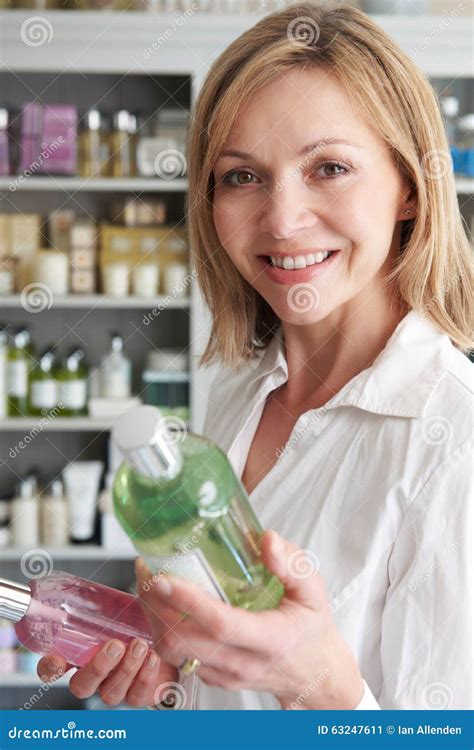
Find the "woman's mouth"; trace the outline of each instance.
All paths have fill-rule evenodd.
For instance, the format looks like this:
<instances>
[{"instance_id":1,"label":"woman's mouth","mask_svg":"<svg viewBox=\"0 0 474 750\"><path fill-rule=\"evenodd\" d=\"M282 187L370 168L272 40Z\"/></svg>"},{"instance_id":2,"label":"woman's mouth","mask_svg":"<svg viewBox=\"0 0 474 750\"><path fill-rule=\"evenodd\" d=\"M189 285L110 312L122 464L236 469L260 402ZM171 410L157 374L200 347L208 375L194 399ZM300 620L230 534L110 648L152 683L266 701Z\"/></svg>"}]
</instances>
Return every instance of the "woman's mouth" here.
<instances>
[{"instance_id":1,"label":"woman's mouth","mask_svg":"<svg viewBox=\"0 0 474 750\"><path fill-rule=\"evenodd\" d=\"M270 255L258 256L258 260L262 263L264 271L270 278L278 283L287 284L292 284L306 281L321 274L334 263L336 259L340 254L340 250L327 250L311 254L293 256L285 255L268 256Z\"/></svg>"}]
</instances>

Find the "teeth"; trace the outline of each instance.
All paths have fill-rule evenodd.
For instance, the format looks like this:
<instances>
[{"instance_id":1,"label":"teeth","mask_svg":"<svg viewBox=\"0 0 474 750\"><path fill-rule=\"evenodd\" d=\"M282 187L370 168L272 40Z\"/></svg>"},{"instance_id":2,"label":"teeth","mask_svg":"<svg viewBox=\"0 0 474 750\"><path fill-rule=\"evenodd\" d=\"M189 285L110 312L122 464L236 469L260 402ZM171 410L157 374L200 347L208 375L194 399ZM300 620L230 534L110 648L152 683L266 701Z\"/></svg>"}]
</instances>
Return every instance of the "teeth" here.
<instances>
[{"instance_id":1,"label":"teeth","mask_svg":"<svg viewBox=\"0 0 474 750\"><path fill-rule=\"evenodd\" d=\"M313 254L302 255L294 257L288 256L269 256L272 265L287 270L303 269L304 268L322 262L328 257L330 251L326 251Z\"/></svg>"}]
</instances>

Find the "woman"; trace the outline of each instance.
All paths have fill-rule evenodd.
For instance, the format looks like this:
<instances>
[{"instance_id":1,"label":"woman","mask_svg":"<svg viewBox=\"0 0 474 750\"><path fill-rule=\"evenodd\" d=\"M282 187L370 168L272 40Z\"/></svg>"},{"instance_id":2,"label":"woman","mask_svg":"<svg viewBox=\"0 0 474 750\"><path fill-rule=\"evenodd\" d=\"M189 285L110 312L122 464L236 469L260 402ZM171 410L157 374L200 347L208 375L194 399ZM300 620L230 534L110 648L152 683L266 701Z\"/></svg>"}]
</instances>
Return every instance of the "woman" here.
<instances>
[{"instance_id":1,"label":"woman","mask_svg":"<svg viewBox=\"0 0 474 750\"><path fill-rule=\"evenodd\" d=\"M201 708L257 708L316 709L469 707L471 634L469 616L469 494L472 453L472 369L466 354L472 343L472 271L470 249L461 222L446 139L436 100L428 82L396 44L361 12L344 4L332 10L306 2L269 16L236 40L212 66L195 108L189 139L189 231L201 287L212 314L212 335L202 361L221 363L221 373L214 383L205 432L227 451L265 528L261 551L266 564L285 583L285 596L278 609L252 614L212 600L191 584L168 575L143 588L151 573L137 564L139 589L156 639L156 654L133 656L134 645L109 657L107 647L71 678L71 692L83 698L97 690L108 704L125 700L133 706L157 703L171 686L179 704ZM193 690L176 669L195 670ZM38 673L53 674L43 658Z\"/></svg>"}]
</instances>

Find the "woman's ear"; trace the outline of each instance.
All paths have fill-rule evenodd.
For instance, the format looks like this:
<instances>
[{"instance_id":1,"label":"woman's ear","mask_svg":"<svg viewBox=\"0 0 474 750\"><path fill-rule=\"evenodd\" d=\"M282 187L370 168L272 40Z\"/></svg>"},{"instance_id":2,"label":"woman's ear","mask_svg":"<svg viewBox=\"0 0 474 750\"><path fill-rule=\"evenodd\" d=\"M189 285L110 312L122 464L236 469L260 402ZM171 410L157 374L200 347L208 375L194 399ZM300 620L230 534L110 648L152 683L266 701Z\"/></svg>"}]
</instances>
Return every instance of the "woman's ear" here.
<instances>
[{"instance_id":1,"label":"woman's ear","mask_svg":"<svg viewBox=\"0 0 474 750\"><path fill-rule=\"evenodd\" d=\"M402 201L398 219L404 221L413 219L416 215L418 206L418 202L416 193L413 189Z\"/></svg>"}]
</instances>

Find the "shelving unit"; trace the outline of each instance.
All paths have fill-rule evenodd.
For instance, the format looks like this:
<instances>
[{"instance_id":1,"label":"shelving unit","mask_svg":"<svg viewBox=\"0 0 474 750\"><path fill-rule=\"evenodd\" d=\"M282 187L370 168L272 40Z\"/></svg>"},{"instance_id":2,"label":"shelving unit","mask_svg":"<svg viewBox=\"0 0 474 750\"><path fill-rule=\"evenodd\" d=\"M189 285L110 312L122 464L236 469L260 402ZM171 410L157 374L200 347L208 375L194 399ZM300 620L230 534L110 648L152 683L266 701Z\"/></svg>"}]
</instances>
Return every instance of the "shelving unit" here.
<instances>
[{"instance_id":1,"label":"shelving unit","mask_svg":"<svg viewBox=\"0 0 474 750\"><path fill-rule=\"evenodd\" d=\"M258 14L221 15L195 12L177 27L175 14L56 11L41 10L40 15L51 32L43 45L31 46L19 43L29 18L38 12L30 10L0 10L0 80L5 104L40 95L50 102L80 101L82 109L101 101L108 90L107 108L135 108L152 100L156 109L164 103L190 107L213 60L238 36L260 19ZM0 298L0 307L14 323L27 322L41 345L70 336L67 326L91 344L91 362L103 351L104 331L122 326L129 335L129 355L140 368L146 348L152 345L190 348L192 430L201 430L213 368L197 369L197 360L208 339L209 317L195 283L188 299L170 299L162 296L149 300L135 298L113 299L102 295L55 297L51 307L38 314L22 309L20 294ZM26 179L0 177L0 209L46 212L62 205L103 218L110 200L117 195L156 195L166 197L173 209L172 222L180 222L188 183L186 179L95 179L35 175ZM389 33L430 78L469 79L474 68L471 24L466 16L451 17L448 24L444 16L384 16L374 16L374 20ZM54 447L66 458L81 453L81 458L105 458L106 440L112 420L57 418L48 421L33 444L38 457L34 462L60 470ZM133 580L132 552L108 550L96 545L76 545L49 551L62 568L113 586L122 586ZM19 706L39 681L34 675L17 674L1 677L2 687L11 688L0 701L0 708ZM8 446L39 423L37 419L8 419L0 422L0 447ZM0 551L5 576L22 579L19 563L25 550L10 548ZM474 180L458 179L456 185L464 211L468 211L474 190ZM141 324L143 312L164 305L161 315L145 330ZM17 476L32 463L24 451L14 459L13 473ZM68 687L68 674L54 684L55 689ZM67 691L62 691L62 706L67 702Z\"/></svg>"}]
</instances>

